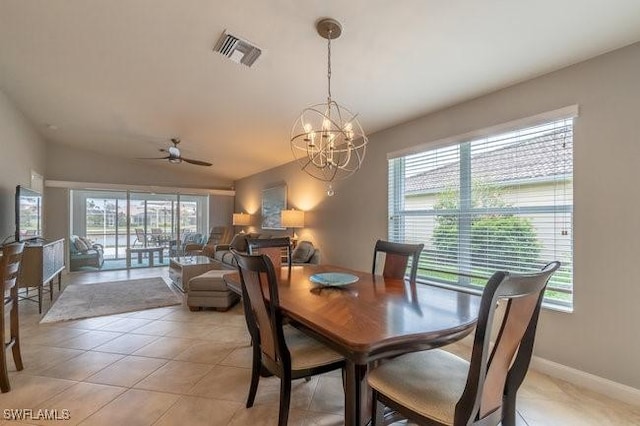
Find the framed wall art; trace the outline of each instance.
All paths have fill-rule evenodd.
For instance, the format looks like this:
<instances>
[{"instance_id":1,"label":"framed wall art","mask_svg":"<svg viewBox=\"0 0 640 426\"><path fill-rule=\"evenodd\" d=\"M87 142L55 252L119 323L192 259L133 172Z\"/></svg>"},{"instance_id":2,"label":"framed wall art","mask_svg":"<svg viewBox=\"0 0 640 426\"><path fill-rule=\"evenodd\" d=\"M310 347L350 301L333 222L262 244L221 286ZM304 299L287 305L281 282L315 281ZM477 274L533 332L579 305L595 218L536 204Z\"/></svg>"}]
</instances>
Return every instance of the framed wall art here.
<instances>
[{"instance_id":1,"label":"framed wall art","mask_svg":"<svg viewBox=\"0 0 640 426\"><path fill-rule=\"evenodd\" d=\"M282 226L281 219L281 210L287 209L286 196L287 189L286 184L262 190L262 229L271 229L282 230L287 229Z\"/></svg>"}]
</instances>

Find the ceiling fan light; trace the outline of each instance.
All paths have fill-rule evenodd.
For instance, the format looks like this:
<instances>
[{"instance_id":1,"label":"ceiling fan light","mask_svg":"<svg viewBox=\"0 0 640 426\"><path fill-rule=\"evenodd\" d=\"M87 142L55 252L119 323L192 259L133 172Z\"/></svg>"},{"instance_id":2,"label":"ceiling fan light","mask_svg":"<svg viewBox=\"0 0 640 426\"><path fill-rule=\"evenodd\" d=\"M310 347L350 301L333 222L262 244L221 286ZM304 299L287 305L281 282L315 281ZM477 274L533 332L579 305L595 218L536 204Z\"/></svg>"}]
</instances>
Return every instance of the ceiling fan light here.
<instances>
[{"instance_id":1,"label":"ceiling fan light","mask_svg":"<svg viewBox=\"0 0 640 426\"><path fill-rule=\"evenodd\" d=\"M170 158L169 161L170 163L175 164L179 164L183 161L182 160L181 158Z\"/></svg>"}]
</instances>

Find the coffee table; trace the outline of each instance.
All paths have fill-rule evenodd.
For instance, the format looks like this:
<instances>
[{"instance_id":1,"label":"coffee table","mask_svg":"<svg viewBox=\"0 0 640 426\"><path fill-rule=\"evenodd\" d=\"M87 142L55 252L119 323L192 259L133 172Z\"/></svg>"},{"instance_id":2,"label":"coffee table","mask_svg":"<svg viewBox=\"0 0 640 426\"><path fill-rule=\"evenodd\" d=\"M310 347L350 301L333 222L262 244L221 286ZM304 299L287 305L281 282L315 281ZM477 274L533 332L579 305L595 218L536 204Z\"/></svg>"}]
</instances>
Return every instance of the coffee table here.
<instances>
[{"instance_id":1,"label":"coffee table","mask_svg":"<svg viewBox=\"0 0 640 426\"><path fill-rule=\"evenodd\" d=\"M169 274L172 282L180 291L184 292L188 291L188 286L189 280L210 270L221 269L220 264L206 256L183 256L179 257L171 257L169 263Z\"/></svg>"},{"instance_id":2,"label":"coffee table","mask_svg":"<svg viewBox=\"0 0 640 426\"><path fill-rule=\"evenodd\" d=\"M163 255L164 247L138 247L136 248L132 247L126 249L127 256L130 263L134 253L137 254L137 260L138 264L142 264L142 255L147 254L149 261L149 266L152 267L154 266L154 253L158 253L158 259L160 263L163 263L164 257Z\"/></svg>"}]
</instances>

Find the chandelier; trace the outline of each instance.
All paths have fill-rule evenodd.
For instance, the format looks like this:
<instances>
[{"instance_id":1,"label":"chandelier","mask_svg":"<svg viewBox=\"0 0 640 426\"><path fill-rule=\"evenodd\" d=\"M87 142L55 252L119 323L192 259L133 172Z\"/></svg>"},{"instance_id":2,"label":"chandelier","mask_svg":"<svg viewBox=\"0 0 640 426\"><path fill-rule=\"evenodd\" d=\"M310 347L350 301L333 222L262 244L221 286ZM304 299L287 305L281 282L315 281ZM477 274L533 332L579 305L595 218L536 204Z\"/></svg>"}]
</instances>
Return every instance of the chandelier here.
<instances>
[{"instance_id":1,"label":"chandelier","mask_svg":"<svg viewBox=\"0 0 640 426\"><path fill-rule=\"evenodd\" d=\"M316 25L318 34L327 40L328 55L327 68L328 95L326 103L315 104L304 109L299 117L294 123L290 140L292 152L301 169L313 177L328 183L328 196L334 195L332 184L335 180L347 178L360 169L365 155L368 140L355 114L332 99L331 88L331 41L341 36L342 28L340 23L333 19L327 18L319 21Z\"/></svg>"}]
</instances>

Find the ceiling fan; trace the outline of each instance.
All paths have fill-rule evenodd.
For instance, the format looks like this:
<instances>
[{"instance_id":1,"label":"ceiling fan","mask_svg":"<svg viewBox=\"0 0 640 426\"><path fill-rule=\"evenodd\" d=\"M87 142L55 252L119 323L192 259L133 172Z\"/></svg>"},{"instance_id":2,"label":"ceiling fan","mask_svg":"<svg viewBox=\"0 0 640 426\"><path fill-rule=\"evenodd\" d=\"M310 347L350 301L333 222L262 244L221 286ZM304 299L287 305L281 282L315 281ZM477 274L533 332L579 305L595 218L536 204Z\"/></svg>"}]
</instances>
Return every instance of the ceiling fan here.
<instances>
[{"instance_id":1,"label":"ceiling fan","mask_svg":"<svg viewBox=\"0 0 640 426\"><path fill-rule=\"evenodd\" d=\"M159 159L164 160L168 160L170 163L177 164L181 163L183 161L191 164L209 167L213 164L205 161L190 159L181 156L180 149L179 151L178 145L181 141L180 138L171 138L171 142L174 144L166 149L162 148L158 150L161 152L167 153L168 155L164 157L144 158L139 159L151 160L155 160Z\"/></svg>"}]
</instances>

